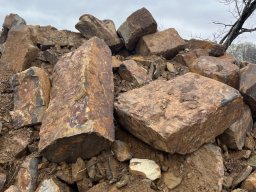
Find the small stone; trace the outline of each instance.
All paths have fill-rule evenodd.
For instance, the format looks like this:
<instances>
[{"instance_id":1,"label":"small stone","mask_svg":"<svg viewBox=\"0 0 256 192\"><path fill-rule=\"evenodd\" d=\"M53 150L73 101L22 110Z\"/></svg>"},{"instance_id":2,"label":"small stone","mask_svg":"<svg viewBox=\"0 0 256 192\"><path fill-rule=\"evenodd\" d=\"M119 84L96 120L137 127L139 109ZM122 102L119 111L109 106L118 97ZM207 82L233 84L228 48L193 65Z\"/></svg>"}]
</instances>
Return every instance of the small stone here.
<instances>
[{"instance_id":1,"label":"small stone","mask_svg":"<svg viewBox=\"0 0 256 192\"><path fill-rule=\"evenodd\" d=\"M256 189L256 172L254 171L255 172L251 173L241 185L241 188L244 189L248 190L249 191L255 191Z\"/></svg>"},{"instance_id":2,"label":"small stone","mask_svg":"<svg viewBox=\"0 0 256 192\"><path fill-rule=\"evenodd\" d=\"M135 175L139 175L149 179L153 181L157 179L161 178L161 171L159 165L157 164L152 160L144 159L140 159L134 158L130 160L130 162L129 169L131 173Z\"/></svg>"},{"instance_id":3,"label":"small stone","mask_svg":"<svg viewBox=\"0 0 256 192\"><path fill-rule=\"evenodd\" d=\"M178 74L178 73L173 64L174 63L167 62L167 70L172 73L177 74Z\"/></svg>"},{"instance_id":4,"label":"small stone","mask_svg":"<svg viewBox=\"0 0 256 192\"><path fill-rule=\"evenodd\" d=\"M247 149L249 149L253 151L255 147L255 142L254 138L250 135L249 135L245 138L245 142L244 147Z\"/></svg>"},{"instance_id":5,"label":"small stone","mask_svg":"<svg viewBox=\"0 0 256 192\"><path fill-rule=\"evenodd\" d=\"M118 69L122 63L123 61L119 59L121 57L113 56L112 57L112 68L114 69Z\"/></svg>"},{"instance_id":6,"label":"small stone","mask_svg":"<svg viewBox=\"0 0 256 192\"><path fill-rule=\"evenodd\" d=\"M125 60L127 61L123 61L123 62L120 66L118 71L122 79L127 81L132 82L136 84L141 85L149 81L149 78L147 74L147 70L142 67L139 66L135 61L131 60Z\"/></svg>"},{"instance_id":7,"label":"small stone","mask_svg":"<svg viewBox=\"0 0 256 192\"><path fill-rule=\"evenodd\" d=\"M45 191L54 192L71 192L71 189L66 185L58 180L54 178L50 178L50 179L43 180L41 184L39 186L35 192L47 192Z\"/></svg>"},{"instance_id":8,"label":"small stone","mask_svg":"<svg viewBox=\"0 0 256 192\"><path fill-rule=\"evenodd\" d=\"M164 173L162 177L163 177L163 180L166 185L170 190L175 188L176 187L181 183L182 179L183 178L177 177L172 173L170 172L166 172L168 173Z\"/></svg>"},{"instance_id":9,"label":"small stone","mask_svg":"<svg viewBox=\"0 0 256 192\"><path fill-rule=\"evenodd\" d=\"M21 192L18 188L17 186L13 185L11 185L8 189L3 192Z\"/></svg>"},{"instance_id":10,"label":"small stone","mask_svg":"<svg viewBox=\"0 0 256 192\"><path fill-rule=\"evenodd\" d=\"M161 31L154 34L147 35L142 37L139 42L136 49L136 53L143 55L159 55L164 57L168 59L174 57L177 53L183 49L184 49L185 41L181 38L176 30L172 28Z\"/></svg>"},{"instance_id":11,"label":"small stone","mask_svg":"<svg viewBox=\"0 0 256 192\"><path fill-rule=\"evenodd\" d=\"M256 169L256 154L252 154L251 156L247 161L247 165L251 166L253 169Z\"/></svg>"},{"instance_id":12,"label":"small stone","mask_svg":"<svg viewBox=\"0 0 256 192\"><path fill-rule=\"evenodd\" d=\"M224 45L218 44L213 44L213 46L210 51L209 54L211 56L218 57L223 56L226 51L226 49Z\"/></svg>"},{"instance_id":13,"label":"small stone","mask_svg":"<svg viewBox=\"0 0 256 192\"><path fill-rule=\"evenodd\" d=\"M13 77L12 81L14 92L14 109L11 113L12 118L14 126L18 128L25 126L34 125L41 123L44 113L48 106L50 99L50 81L47 74L43 69L36 67L32 67L22 72L17 74Z\"/></svg>"},{"instance_id":14,"label":"small stone","mask_svg":"<svg viewBox=\"0 0 256 192\"><path fill-rule=\"evenodd\" d=\"M128 144L124 142L119 140L115 140L115 141L112 146L112 150L117 160L121 162L129 160L132 158L131 150Z\"/></svg>"},{"instance_id":15,"label":"small stone","mask_svg":"<svg viewBox=\"0 0 256 192\"><path fill-rule=\"evenodd\" d=\"M88 178L85 177L81 180L76 182L77 186L79 192L84 192L89 190L93 185L92 181Z\"/></svg>"},{"instance_id":16,"label":"small stone","mask_svg":"<svg viewBox=\"0 0 256 192\"><path fill-rule=\"evenodd\" d=\"M230 191L233 192L249 192L247 190L243 189L241 189L237 188L237 189Z\"/></svg>"},{"instance_id":17,"label":"small stone","mask_svg":"<svg viewBox=\"0 0 256 192\"><path fill-rule=\"evenodd\" d=\"M78 181L82 180L85 176L86 172L86 167L85 163L82 158L79 157L76 162L77 163L73 163L72 166L72 177L74 181Z\"/></svg>"},{"instance_id":18,"label":"small stone","mask_svg":"<svg viewBox=\"0 0 256 192\"><path fill-rule=\"evenodd\" d=\"M242 170L240 170L242 171L238 173L234 178L232 185L232 187L234 187L241 183L242 182L249 176L252 171L252 167L251 166L247 166Z\"/></svg>"},{"instance_id":19,"label":"small stone","mask_svg":"<svg viewBox=\"0 0 256 192\"><path fill-rule=\"evenodd\" d=\"M86 168L87 166L87 171L89 178L94 179L96 175L96 170L97 158L95 157L91 158L87 163Z\"/></svg>"},{"instance_id":20,"label":"small stone","mask_svg":"<svg viewBox=\"0 0 256 192\"><path fill-rule=\"evenodd\" d=\"M2 170L0 170L0 190L1 192L5 184L7 176L5 172Z\"/></svg>"},{"instance_id":21,"label":"small stone","mask_svg":"<svg viewBox=\"0 0 256 192\"><path fill-rule=\"evenodd\" d=\"M135 48L136 44L141 37L145 35L153 33L157 31L157 24L150 12L145 8L142 8L131 14L126 20L119 28L118 31L119 35L123 38L125 45L125 46L128 50L132 50Z\"/></svg>"},{"instance_id":22,"label":"small stone","mask_svg":"<svg viewBox=\"0 0 256 192\"><path fill-rule=\"evenodd\" d=\"M224 176L223 183L224 184L222 184L225 189L229 189L232 185L233 181L233 177L228 176Z\"/></svg>"},{"instance_id":23,"label":"small stone","mask_svg":"<svg viewBox=\"0 0 256 192\"><path fill-rule=\"evenodd\" d=\"M120 182L119 180L116 184L116 187L119 189L125 186L129 183L130 177L129 175L123 175L120 180Z\"/></svg>"}]
</instances>

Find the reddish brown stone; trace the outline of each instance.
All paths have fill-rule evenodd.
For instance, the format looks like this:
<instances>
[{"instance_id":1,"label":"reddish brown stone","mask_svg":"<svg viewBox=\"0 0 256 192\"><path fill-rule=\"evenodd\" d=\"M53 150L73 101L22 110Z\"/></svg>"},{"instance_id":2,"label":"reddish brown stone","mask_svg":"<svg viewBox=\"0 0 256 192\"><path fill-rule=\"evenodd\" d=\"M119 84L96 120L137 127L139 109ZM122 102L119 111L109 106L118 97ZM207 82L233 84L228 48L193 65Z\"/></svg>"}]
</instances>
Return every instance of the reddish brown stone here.
<instances>
[{"instance_id":1,"label":"reddish brown stone","mask_svg":"<svg viewBox=\"0 0 256 192\"><path fill-rule=\"evenodd\" d=\"M189 39L191 40L187 41L186 46L186 48L191 49L204 49L208 51L209 53L210 51L213 47L214 46L213 42L204 40L194 39Z\"/></svg>"},{"instance_id":2,"label":"reddish brown stone","mask_svg":"<svg viewBox=\"0 0 256 192\"><path fill-rule=\"evenodd\" d=\"M14 109L11 113L13 123L15 127L21 127L41 123L44 113L48 106L50 98L50 81L46 72L42 69L36 67L32 67L24 71L15 75L14 76L12 82L13 82L14 96Z\"/></svg>"},{"instance_id":3,"label":"reddish brown stone","mask_svg":"<svg viewBox=\"0 0 256 192\"><path fill-rule=\"evenodd\" d=\"M256 75L255 77L256 71L256 65L254 64L248 64L247 66L242 69L241 68L240 81L240 87L239 89L242 94L244 97L245 102L248 104L251 109L252 114L254 119L255 117L256 119L256 94L255 96L256 88Z\"/></svg>"},{"instance_id":4,"label":"reddish brown stone","mask_svg":"<svg viewBox=\"0 0 256 192\"><path fill-rule=\"evenodd\" d=\"M51 161L58 162L64 161L73 162L79 157L85 158L89 158L96 155L102 150L108 147L110 143L114 140L113 111L113 79L111 59L111 53L108 47L104 42L98 38L94 37L89 40L75 51L67 54L62 57L55 66L55 72L53 75L53 82L51 94L51 101L43 119L40 131L40 136L39 149L45 157Z\"/></svg>"},{"instance_id":5,"label":"reddish brown stone","mask_svg":"<svg viewBox=\"0 0 256 192\"><path fill-rule=\"evenodd\" d=\"M115 109L119 123L132 134L157 149L171 153L178 153L183 154L190 153L198 149L201 145L210 141L222 133L227 128L231 126L242 114L243 101L239 92L231 87L219 82L193 73L188 73L169 81L163 81L157 80L143 87L129 91L120 95L115 103Z\"/></svg>"},{"instance_id":6,"label":"reddish brown stone","mask_svg":"<svg viewBox=\"0 0 256 192\"><path fill-rule=\"evenodd\" d=\"M119 28L118 31L119 35L123 38L125 45L125 46L128 50L132 50L135 48L136 44L142 36L149 34L154 33L157 31L157 24L150 12L145 8L142 8L131 14L126 20Z\"/></svg>"},{"instance_id":7,"label":"reddish brown stone","mask_svg":"<svg viewBox=\"0 0 256 192\"><path fill-rule=\"evenodd\" d=\"M199 74L216 80L224 83L237 89L238 89L239 85L239 67L229 62L215 57L207 56L201 56L193 62L192 66L189 67L191 71Z\"/></svg>"},{"instance_id":8,"label":"reddish brown stone","mask_svg":"<svg viewBox=\"0 0 256 192\"><path fill-rule=\"evenodd\" d=\"M125 62L124 60L120 66L118 71L122 79L126 80L127 81L132 82L139 85L143 84L149 81L150 80L148 74L147 75L147 70L140 66L133 60L126 60Z\"/></svg>"},{"instance_id":9,"label":"reddish brown stone","mask_svg":"<svg viewBox=\"0 0 256 192\"><path fill-rule=\"evenodd\" d=\"M185 42L179 35L175 29L171 28L169 29L142 37L137 46L136 51L138 54L145 55L160 55L166 58L171 58L175 56L178 52L184 48Z\"/></svg>"}]
</instances>

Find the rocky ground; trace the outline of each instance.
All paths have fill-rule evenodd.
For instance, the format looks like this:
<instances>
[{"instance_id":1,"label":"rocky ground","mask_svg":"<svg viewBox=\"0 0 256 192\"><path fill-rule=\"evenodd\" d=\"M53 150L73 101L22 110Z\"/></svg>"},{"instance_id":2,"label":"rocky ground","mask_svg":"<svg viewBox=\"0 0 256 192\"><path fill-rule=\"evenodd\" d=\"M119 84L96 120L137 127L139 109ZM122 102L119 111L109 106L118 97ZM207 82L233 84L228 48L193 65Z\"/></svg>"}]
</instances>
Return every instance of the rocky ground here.
<instances>
[{"instance_id":1,"label":"rocky ground","mask_svg":"<svg viewBox=\"0 0 256 192\"><path fill-rule=\"evenodd\" d=\"M239 62L225 51L224 47L213 42L193 39L189 40L182 39L176 30L172 28L157 32L157 23L147 9L143 8L131 14L117 30L112 20L100 20L91 15L82 15L76 25L79 33L56 29L50 26L28 26L23 18L15 14L6 15L0 38L0 191L13 192L72 192L115 192L119 191L132 192L170 191L177 192L256 192L256 157L255 150L256 129L254 125L256 114L255 78L256 64Z\"/></svg>"}]
</instances>

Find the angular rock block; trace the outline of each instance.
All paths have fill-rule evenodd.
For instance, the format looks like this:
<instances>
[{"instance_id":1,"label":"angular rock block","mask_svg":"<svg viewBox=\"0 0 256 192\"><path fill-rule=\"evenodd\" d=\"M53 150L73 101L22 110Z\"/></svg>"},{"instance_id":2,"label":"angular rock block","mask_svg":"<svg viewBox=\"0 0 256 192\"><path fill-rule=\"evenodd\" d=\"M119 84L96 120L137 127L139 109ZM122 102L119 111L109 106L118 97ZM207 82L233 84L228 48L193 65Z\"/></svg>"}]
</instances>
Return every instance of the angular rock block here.
<instances>
[{"instance_id":1,"label":"angular rock block","mask_svg":"<svg viewBox=\"0 0 256 192\"><path fill-rule=\"evenodd\" d=\"M50 98L50 81L47 74L43 69L36 67L32 67L28 69L13 76L12 81L14 92L14 109L11 113L13 124L16 128L25 126L38 124L41 123L44 113L48 106Z\"/></svg>"},{"instance_id":2,"label":"angular rock block","mask_svg":"<svg viewBox=\"0 0 256 192\"><path fill-rule=\"evenodd\" d=\"M145 35L151 34L156 32L157 30L157 24L150 12L145 8L142 8L131 14L126 20L119 28L118 31L119 35L123 38L125 45L125 46L128 50L132 50L136 47L136 43L140 40L139 39Z\"/></svg>"},{"instance_id":3,"label":"angular rock block","mask_svg":"<svg viewBox=\"0 0 256 192\"><path fill-rule=\"evenodd\" d=\"M184 48L185 42L179 35L175 29L171 28L169 29L142 37L138 44L136 49L136 53L143 55L159 55L164 57L168 59L173 57L180 51Z\"/></svg>"},{"instance_id":4,"label":"angular rock block","mask_svg":"<svg viewBox=\"0 0 256 192\"><path fill-rule=\"evenodd\" d=\"M123 45L121 39L119 38L115 29L115 26L113 22L111 23L108 21L104 21L106 22L101 21L92 15L86 14L84 15L83 15L79 18L79 22L75 25L76 29L81 32L81 33L85 38L90 39L90 38L95 36L100 38L103 39L106 43L113 51L117 51L121 49Z\"/></svg>"},{"instance_id":5,"label":"angular rock block","mask_svg":"<svg viewBox=\"0 0 256 192\"><path fill-rule=\"evenodd\" d=\"M58 180L54 178L49 179L43 180L43 181L39 186L36 191L37 192L47 192L45 191L54 192L71 192L71 189L65 184Z\"/></svg>"},{"instance_id":6,"label":"angular rock block","mask_svg":"<svg viewBox=\"0 0 256 192\"><path fill-rule=\"evenodd\" d=\"M39 149L48 160L55 162L67 161L68 162L75 162L78 157L87 158L94 156L104 149L108 147L114 139L113 110L113 79L111 59L111 52L107 45L103 41L96 37L89 40L75 51L67 54L62 57L55 66L53 77L53 83L51 93L51 101L43 119L40 131L40 136Z\"/></svg>"},{"instance_id":7,"label":"angular rock block","mask_svg":"<svg viewBox=\"0 0 256 192\"><path fill-rule=\"evenodd\" d=\"M219 58L208 56L201 56L193 62L194 63L190 66L190 70L195 73L211 78L224 83L237 89L239 88L239 76L240 70L239 72L239 67L228 61Z\"/></svg>"},{"instance_id":8,"label":"angular rock block","mask_svg":"<svg viewBox=\"0 0 256 192\"><path fill-rule=\"evenodd\" d=\"M256 79L256 75L255 77L256 71L256 65L254 64L248 64L247 66L241 69L240 80L240 85L239 89L243 96L246 104L248 104L251 109L252 115L255 120L256 116Z\"/></svg>"},{"instance_id":9,"label":"angular rock block","mask_svg":"<svg viewBox=\"0 0 256 192\"><path fill-rule=\"evenodd\" d=\"M17 186L13 185L12 185L6 190L4 191L7 192L20 192L20 191Z\"/></svg>"},{"instance_id":10,"label":"angular rock block","mask_svg":"<svg viewBox=\"0 0 256 192\"><path fill-rule=\"evenodd\" d=\"M224 144L231 149L242 150L243 147L245 142L246 134L248 132L252 129L253 125L253 120L251 114L250 108L246 105L245 104L243 111L243 113L240 118L227 129L219 138L220 139L222 144Z\"/></svg>"},{"instance_id":11,"label":"angular rock block","mask_svg":"<svg viewBox=\"0 0 256 192\"><path fill-rule=\"evenodd\" d=\"M157 80L143 87L129 91L120 95L115 103L115 108L117 119L123 128L127 129L130 133L157 149L171 153L187 154L196 150L205 143L209 142L229 127L242 115L244 103L239 92L231 87L217 81L192 73L188 73L169 81Z\"/></svg>"}]
</instances>

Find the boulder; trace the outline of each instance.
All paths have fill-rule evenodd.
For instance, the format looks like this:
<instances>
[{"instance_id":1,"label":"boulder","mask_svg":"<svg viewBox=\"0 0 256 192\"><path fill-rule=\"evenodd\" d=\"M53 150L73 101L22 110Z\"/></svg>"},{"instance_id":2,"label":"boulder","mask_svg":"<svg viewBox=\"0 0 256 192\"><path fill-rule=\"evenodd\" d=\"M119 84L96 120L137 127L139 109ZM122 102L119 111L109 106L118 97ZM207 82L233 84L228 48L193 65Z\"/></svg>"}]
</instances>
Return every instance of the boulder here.
<instances>
[{"instance_id":1,"label":"boulder","mask_svg":"<svg viewBox=\"0 0 256 192\"><path fill-rule=\"evenodd\" d=\"M12 30L8 33L8 38L5 44L5 47L0 60L2 64L6 66L6 68L14 71L15 72L20 72L30 67L31 62L35 60L37 58L39 50L34 44L32 35L29 27L27 26L21 26L23 27L16 28Z\"/></svg>"},{"instance_id":2,"label":"boulder","mask_svg":"<svg viewBox=\"0 0 256 192\"><path fill-rule=\"evenodd\" d=\"M223 60L215 57L207 56L201 56L193 62L192 66L189 67L191 71L199 74L216 80L224 83L237 89L238 89L239 85L239 67L228 61Z\"/></svg>"},{"instance_id":3,"label":"boulder","mask_svg":"<svg viewBox=\"0 0 256 192\"><path fill-rule=\"evenodd\" d=\"M149 179L153 181L157 179L161 178L161 170L158 164L157 164L152 160L144 159L140 159L134 158L130 160L129 169L130 173L134 175L137 175L142 176Z\"/></svg>"},{"instance_id":4,"label":"boulder","mask_svg":"<svg viewBox=\"0 0 256 192\"><path fill-rule=\"evenodd\" d=\"M40 136L39 149L44 156L49 160L55 162L67 161L68 162L75 162L79 156L85 159L96 155L101 151L109 147L114 138L113 113L113 79L111 59L111 53L104 41L94 36L75 51L67 54L62 57L55 66L55 71L53 75L53 83L51 93L51 100L48 108L45 113L40 130Z\"/></svg>"},{"instance_id":5,"label":"boulder","mask_svg":"<svg viewBox=\"0 0 256 192\"><path fill-rule=\"evenodd\" d=\"M125 60L127 61L123 61L118 70L119 74L123 80L125 80L133 83L137 85L141 85L149 81L150 79L147 73L147 70L140 66L133 60Z\"/></svg>"},{"instance_id":6,"label":"boulder","mask_svg":"<svg viewBox=\"0 0 256 192\"><path fill-rule=\"evenodd\" d=\"M247 103L251 109L252 114L253 118L256 118L256 94L255 96L256 88L256 79L255 75L256 71L256 65L254 64L248 64L247 66L241 69L240 80L240 85L239 89L242 94L244 98L245 103Z\"/></svg>"},{"instance_id":7,"label":"boulder","mask_svg":"<svg viewBox=\"0 0 256 192\"><path fill-rule=\"evenodd\" d=\"M134 49L139 39L145 35L151 34L156 32L157 30L157 24L150 12L145 8L142 8L131 14L126 20L119 28L117 32L123 38L125 46L130 51Z\"/></svg>"},{"instance_id":8,"label":"boulder","mask_svg":"<svg viewBox=\"0 0 256 192\"><path fill-rule=\"evenodd\" d=\"M104 22L91 15L87 14L84 14L86 15L82 15L79 19L79 22L75 25L76 29L81 32L81 33L86 39L90 39L90 38L95 36L104 40L111 50L115 52L119 51L122 47L123 45L121 40L118 36L116 31L114 23L109 21L109 20Z\"/></svg>"},{"instance_id":9,"label":"boulder","mask_svg":"<svg viewBox=\"0 0 256 192\"><path fill-rule=\"evenodd\" d=\"M246 105L245 105L243 109L243 112L240 118L227 129L225 131L222 135L219 136L219 140L220 139L222 144L224 144L229 148L231 149L242 150L243 147L245 142L246 134L247 133L252 129L253 124L253 120L251 114L250 108Z\"/></svg>"},{"instance_id":10,"label":"boulder","mask_svg":"<svg viewBox=\"0 0 256 192\"><path fill-rule=\"evenodd\" d=\"M209 53L214 46L213 42L205 40L195 39L191 39L187 41L185 47L190 50L193 49L202 49L206 50Z\"/></svg>"},{"instance_id":11,"label":"boulder","mask_svg":"<svg viewBox=\"0 0 256 192\"><path fill-rule=\"evenodd\" d=\"M112 150L117 160L121 162L126 161L131 159L132 157L130 146L126 143L122 141L118 140L115 140L115 141L112 146Z\"/></svg>"},{"instance_id":12,"label":"boulder","mask_svg":"<svg viewBox=\"0 0 256 192\"><path fill-rule=\"evenodd\" d=\"M226 51L226 49L224 45L214 43L213 46L209 52L209 54L210 56L219 57L224 55Z\"/></svg>"},{"instance_id":13,"label":"boulder","mask_svg":"<svg viewBox=\"0 0 256 192\"><path fill-rule=\"evenodd\" d=\"M37 174L37 168L39 161L39 159L35 157L27 157L23 163L22 164L17 175L16 180L16 185L19 189L22 192L33 192L36 190Z\"/></svg>"},{"instance_id":14,"label":"boulder","mask_svg":"<svg viewBox=\"0 0 256 192\"><path fill-rule=\"evenodd\" d=\"M54 178L50 178L50 179L43 180L42 182L37 189L36 192L47 192L45 191L54 192L71 192L71 189L65 184Z\"/></svg>"},{"instance_id":15,"label":"boulder","mask_svg":"<svg viewBox=\"0 0 256 192\"><path fill-rule=\"evenodd\" d=\"M126 129L132 134L157 149L171 153L178 153L183 154L190 153L196 150L205 143L209 142L217 136L224 132L224 130L231 126L242 115L244 103L239 92L231 87L217 81L192 73L188 73L169 81L159 80L154 81L140 88L135 89L119 95L115 103L115 108L117 119L122 127Z\"/></svg>"},{"instance_id":16,"label":"boulder","mask_svg":"<svg viewBox=\"0 0 256 192\"><path fill-rule=\"evenodd\" d=\"M50 81L47 74L44 70L37 67L32 67L28 69L17 74L13 76L12 81L14 93L14 109L11 113L13 124L17 128L25 126L34 125L41 123L44 113L48 106L50 98Z\"/></svg>"},{"instance_id":17,"label":"boulder","mask_svg":"<svg viewBox=\"0 0 256 192\"><path fill-rule=\"evenodd\" d=\"M184 49L185 41L180 37L178 33L174 28L170 28L163 31L148 35L142 37L139 42L136 49L136 53L143 55L159 55L169 59L173 57L180 51Z\"/></svg>"}]
</instances>

